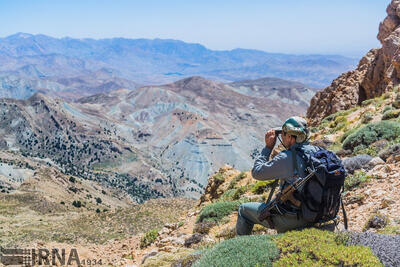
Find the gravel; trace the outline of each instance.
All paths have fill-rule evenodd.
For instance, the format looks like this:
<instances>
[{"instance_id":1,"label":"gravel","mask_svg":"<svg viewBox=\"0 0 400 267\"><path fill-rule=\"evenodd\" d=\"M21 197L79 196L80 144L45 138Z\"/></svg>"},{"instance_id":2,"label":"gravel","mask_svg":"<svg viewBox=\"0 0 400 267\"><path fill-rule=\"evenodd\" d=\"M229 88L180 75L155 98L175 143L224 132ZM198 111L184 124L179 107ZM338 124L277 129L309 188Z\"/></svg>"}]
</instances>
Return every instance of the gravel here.
<instances>
[{"instance_id":1,"label":"gravel","mask_svg":"<svg viewBox=\"0 0 400 267\"><path fill-rule=\"evenodd\" d=\"M400 267L400 235L391 235L379 234L370 232L356 233L353 232L348 234L350 238L347 244L350 245L360 245L367 246L371 248L373 252L385 266L392 267Z\"/></svg>"}]
</instances>

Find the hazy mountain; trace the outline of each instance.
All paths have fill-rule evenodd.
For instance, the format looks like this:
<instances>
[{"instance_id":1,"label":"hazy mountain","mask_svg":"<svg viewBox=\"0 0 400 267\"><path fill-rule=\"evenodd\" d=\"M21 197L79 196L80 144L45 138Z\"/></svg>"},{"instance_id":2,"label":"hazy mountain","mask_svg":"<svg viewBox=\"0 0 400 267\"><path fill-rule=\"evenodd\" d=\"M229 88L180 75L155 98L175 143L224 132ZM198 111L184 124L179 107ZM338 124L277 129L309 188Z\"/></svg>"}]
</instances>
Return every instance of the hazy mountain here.
<instances>
[{"instance_id":1,"label":"hazy mountain","mask_svg":"<svg viewBox=\"0 0 400 267\"><path fill-rule=\"evenodd\" d=\"M45 77L34 65L27 65L14 71L0 72L0 97L4 97L22 99L28 98L37 92L44 93L48 95L61 97L67 99L76 99L85 96L101 93L105 93L119 88L134 89L140 87L139 84L129 80L118 77L112 70L106 69L102 69L85 74L73 77L53 76Z\"/></svg>"},{"instance_id":2,"label":"hazy mountain","mask_svg":"<svg viewBox=\"0 0 400 267\"><path fill-rule=\"evenodd\" d=\"M247 80L230 83L229 85L232 86L234 91L247 95L251 96L264 97L273 100L275 99L287 104L291 104L308 106L310 100L314 95L317 89L308 87L301 83L297 82L289 81L277 78L268 78L270 77L253 80Z\"/></svg>"},{"instance_id":3,"label":"hazy mountain","mask_svg":"<svg viewBox=\"0 0 400 267\"><path fill-rule=\"evenodd\" d=\"M247 49L236 49L228 51L216 51L208 49L199 44L191 44L176 40L164 39L131 39L117 38L96 40L92 39L54 38L48 36L20 33L0 39L0 71L13 71L24 72L24 77L37 78L51 77L68 78L89 75L93 72L103 68L110 69L118 73L119 77L137 82L141 84L160 84L175 81L184 77L200 75L213 80L226 81L236 81L246 79L257 79L263 77L275 77L303 82L309 86L321 88L329 84L337 75L354 67L357 60L334 55L299 55L277 54Z\"/></svg>"}]
</instances>

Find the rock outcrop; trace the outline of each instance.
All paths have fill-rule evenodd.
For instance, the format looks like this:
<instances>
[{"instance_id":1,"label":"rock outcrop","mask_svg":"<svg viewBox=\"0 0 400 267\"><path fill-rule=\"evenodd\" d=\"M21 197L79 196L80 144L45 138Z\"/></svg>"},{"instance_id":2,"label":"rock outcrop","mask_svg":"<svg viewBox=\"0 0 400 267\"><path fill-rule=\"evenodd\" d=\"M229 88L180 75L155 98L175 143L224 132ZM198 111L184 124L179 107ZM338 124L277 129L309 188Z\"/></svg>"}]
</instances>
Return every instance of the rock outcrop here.
<instances>
[{"instance_id":1,"label":"rock outcrop","mask_svg":"<svg viewBox=\"0 0 400 267\"><path fill-rule=\"evenodd\" d=\"M355 70L344 73L333 81L331 85L316 94L312 99L307 112L307 117L309 118L312 125L316 125L325 117L336 112L354 107L367 99L373 98L381 95L385 92L393 89L395 85L399 84L400 80L400 3L398 0L393 0L387 8L387 16L379 27L379 32L377 36L383 47L377 49L371 49L360 61L358 66Z\"/></svg>"}]
</instances>

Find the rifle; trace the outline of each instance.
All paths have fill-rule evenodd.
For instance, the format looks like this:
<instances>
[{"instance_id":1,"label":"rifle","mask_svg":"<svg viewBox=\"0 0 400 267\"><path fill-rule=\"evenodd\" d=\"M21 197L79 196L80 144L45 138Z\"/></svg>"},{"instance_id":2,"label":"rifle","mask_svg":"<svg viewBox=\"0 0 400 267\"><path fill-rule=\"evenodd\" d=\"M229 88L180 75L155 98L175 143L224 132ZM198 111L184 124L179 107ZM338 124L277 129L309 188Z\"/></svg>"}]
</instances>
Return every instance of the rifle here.
<instances>
[{"instance_id":1,"label":"rifle","mask_svg":"<svg viewBox=\"0 0 400 267\"><path fill-rule=\"evenodd\" d=\"M288 201L292 203L295 207L300 207L301 203L302 202L294 197L293 193L306 183L309 179L315 175L316 171L308 167L307 170L310 173L306 177L302 178L298 178L294 183L287 186L280 192L277 195L272 201L268 203L268 206L263 209L260 214L258 218L261 221L266 220L272 229L274 226L271 216L272 215L271 211L274 207L279 214L284 214L280 210L278 205L285 203Z\"/></svg>"}]
</instances>

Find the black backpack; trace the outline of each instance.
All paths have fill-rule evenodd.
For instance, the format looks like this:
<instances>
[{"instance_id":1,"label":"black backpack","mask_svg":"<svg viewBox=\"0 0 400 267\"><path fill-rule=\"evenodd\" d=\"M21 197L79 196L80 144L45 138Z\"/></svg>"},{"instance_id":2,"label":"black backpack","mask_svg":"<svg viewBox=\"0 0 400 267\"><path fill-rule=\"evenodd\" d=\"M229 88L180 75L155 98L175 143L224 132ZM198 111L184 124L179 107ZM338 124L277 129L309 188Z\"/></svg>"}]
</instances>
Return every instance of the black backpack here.
<instances>
[{"instance_id":1,"label":"black backpack","mask_svg":"<svg viewBox=\"0 0 400 267\"><path fill-rule=\"evenodd\" d=\"M342 206L345 229L347 229L347 219L342 200L341 195L344 189L344 183L346 176L346 172L341 160L331 151L318 147L319 150L315 152L307 152L300 146L295 149L295 154L293 155L295 168L298 169L296 161L296 154L302 158L306 166L316 171L316 174L304 184L302 190L298 191L296 196L301 202L301 210L303 218L307 221L313 223L318 223L325 222L336 219L340 206ZM307 175L309 171L305 170L305 174Z\"/></svg>"}]
</instances>

